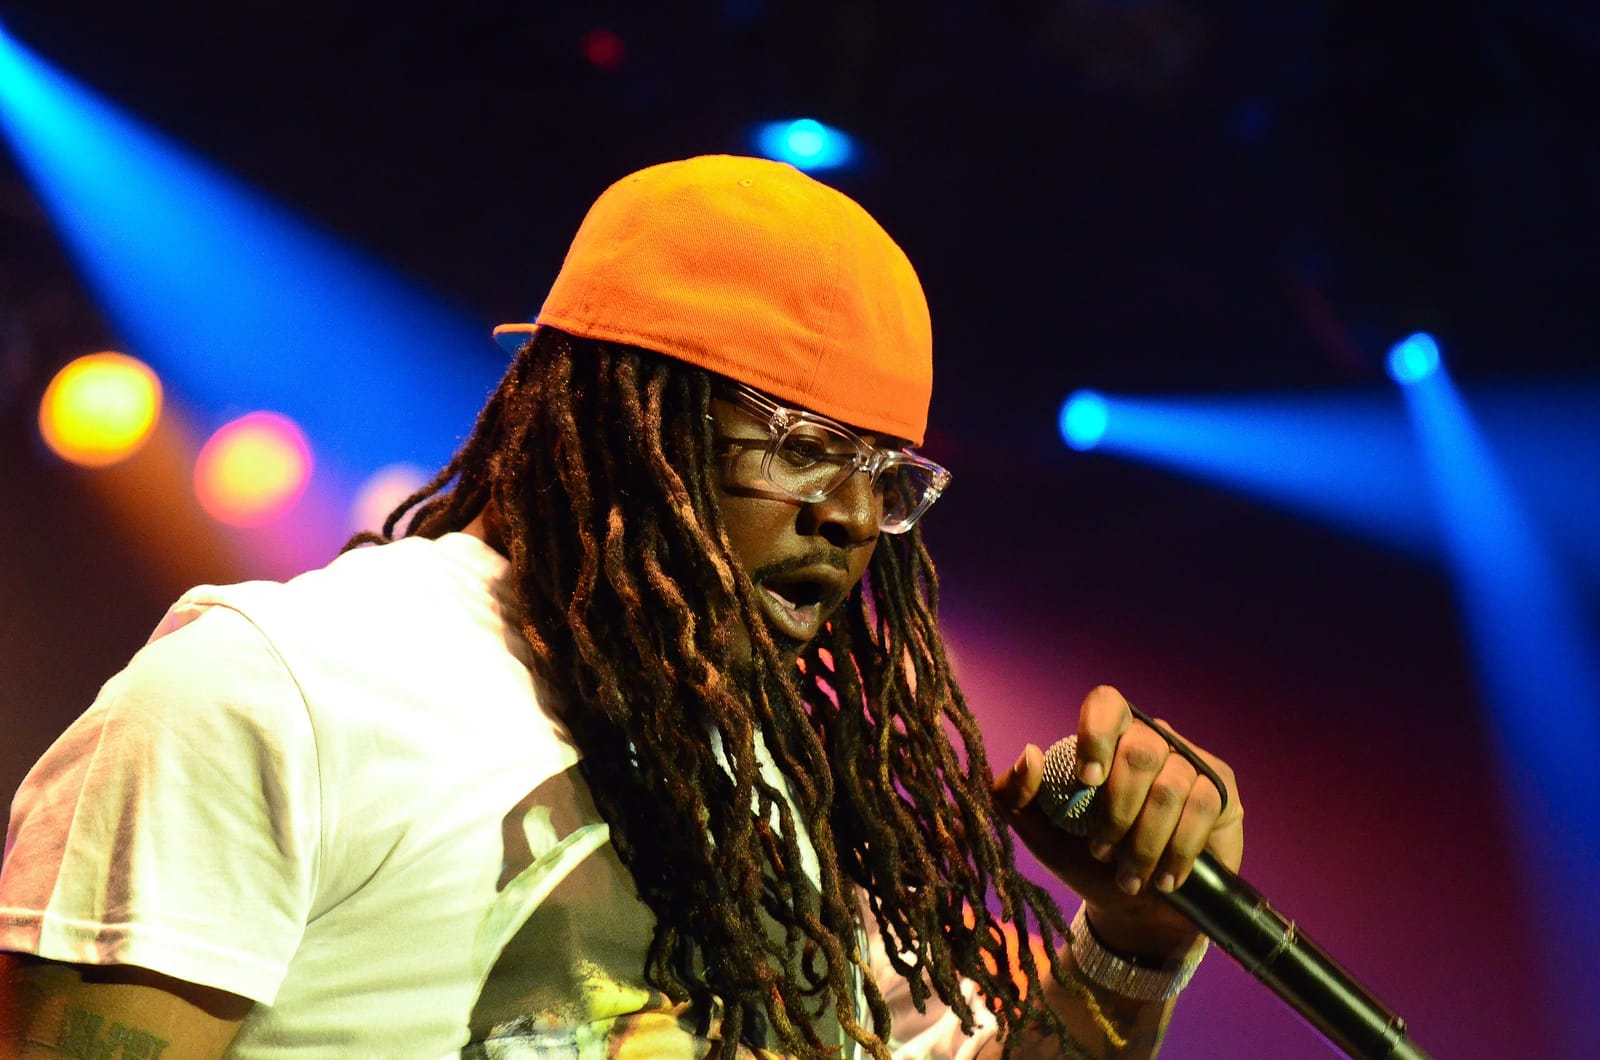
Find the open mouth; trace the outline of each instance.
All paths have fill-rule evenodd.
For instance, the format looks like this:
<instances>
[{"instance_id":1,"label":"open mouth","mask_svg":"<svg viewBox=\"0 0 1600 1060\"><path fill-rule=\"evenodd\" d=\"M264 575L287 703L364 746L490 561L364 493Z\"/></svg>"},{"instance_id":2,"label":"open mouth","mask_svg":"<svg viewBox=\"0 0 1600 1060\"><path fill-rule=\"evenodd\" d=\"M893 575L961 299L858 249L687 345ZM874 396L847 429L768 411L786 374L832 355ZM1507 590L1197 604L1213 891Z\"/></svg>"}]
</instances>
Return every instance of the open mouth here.
<instances>
[{"instance_id":1,"label":"open mouth","mask_svg":"<svg viewBox=\"0 0 1600 1060\"><path fill-rule=\"evenodd\" d=\"M824 579L800 576L777 577L760 585L760 598L774 632L793 641L808 642L817 635L838 602L839 593L836 585Z\"/></svg>"}]
</instances>

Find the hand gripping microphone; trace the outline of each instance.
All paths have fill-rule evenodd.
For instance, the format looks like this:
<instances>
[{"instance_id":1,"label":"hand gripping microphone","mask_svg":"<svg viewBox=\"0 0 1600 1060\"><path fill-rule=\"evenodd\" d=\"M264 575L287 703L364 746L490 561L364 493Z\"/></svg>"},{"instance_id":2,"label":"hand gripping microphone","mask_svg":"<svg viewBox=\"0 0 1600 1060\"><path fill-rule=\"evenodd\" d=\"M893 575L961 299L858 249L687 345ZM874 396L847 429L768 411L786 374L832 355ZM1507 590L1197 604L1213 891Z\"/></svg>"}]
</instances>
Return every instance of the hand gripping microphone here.
<instances>
[{"instance_id":1,"label":"hand gripping microphone","mask_svg":"<svg viewBox=\"0 0 1600 1060\"><path fill-rule=\"evenodd\" d=\"M1292 922L1273 909L1261 894L1206 852L1202 852L1185 882L1172 893L1158 893L1251 974L1265 984L1346 1055L1363 1060L1427 1060L1427 1054L1405 1038L1405 1021L1384 1007ZM1067 736L1045 752L1044 781L1037 800L1055 826L1075 836L1088 835L1096 788L1084 787L1076 778L1076 736Z\"/></svg>"}]
</instances>

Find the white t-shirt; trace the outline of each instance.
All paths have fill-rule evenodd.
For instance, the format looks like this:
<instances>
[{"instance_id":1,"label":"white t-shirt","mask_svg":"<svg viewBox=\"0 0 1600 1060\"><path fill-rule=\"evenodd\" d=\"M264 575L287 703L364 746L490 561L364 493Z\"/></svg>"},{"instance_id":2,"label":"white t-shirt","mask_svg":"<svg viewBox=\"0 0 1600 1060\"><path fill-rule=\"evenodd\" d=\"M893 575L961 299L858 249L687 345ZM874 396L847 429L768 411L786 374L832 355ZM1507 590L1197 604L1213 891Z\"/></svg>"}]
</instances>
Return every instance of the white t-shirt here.
<instances>
[{"instance_id":1,"label":"white t-shirt","mask_svg":"<svg viewBox=\"0 0 1600 1060\"><path fill-rule=\"evenodd\" d=\"M473 536L455 534L359 550L289 582L196 588L178 600L148 643L30 772L15 798L0 878L0 948L70 963L135 965L255 1000L229 1056L692 1057L710 1048L684 1011L642 981L653 919L615 853L576 765L580 757L529 667L529 649L507 617L515 612L504 558ZM885 981L903 1057L967 1057L990 1038L992 1025L968 1040L941 1005L916 1014L904 985Z\"/></svg>"}]
</instances>

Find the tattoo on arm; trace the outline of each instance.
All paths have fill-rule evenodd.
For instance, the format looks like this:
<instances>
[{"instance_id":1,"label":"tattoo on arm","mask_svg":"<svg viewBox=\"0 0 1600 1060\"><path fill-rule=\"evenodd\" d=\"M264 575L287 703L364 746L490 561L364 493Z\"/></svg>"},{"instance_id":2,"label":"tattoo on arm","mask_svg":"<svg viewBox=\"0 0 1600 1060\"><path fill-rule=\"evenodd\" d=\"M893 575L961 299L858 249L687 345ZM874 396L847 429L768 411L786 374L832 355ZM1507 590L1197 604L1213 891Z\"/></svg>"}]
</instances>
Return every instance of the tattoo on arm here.
<instances>
[{"instance_id":1,"label":"tattoo on arm","mask_svg":"<svg viewBox=\"0 0 1600 1060\"><path fill-rule=\"evenodd\" d=\"M56 1046L64 1054L77 1060L159 1060L170 1043L147 1032L117 1022L108 1022L104 1016L77 1006L70 1006L65 1013Z\"/></svg>"},{"instance_id":2,"label":"tattoo on arm","mask_svg":"<svg viewBox=\"0 0 1600 1060\"><path fill-rule=\"evenodd\" d=\"M1062 1054L1065 1060L1103 1060L1107 1054L1104 1048L1095 1048L1075 1037L1069 1034L1064 1037L1063 1047L1066 1051Z\"/></svg>"},{"instance_id":3,"label":"tattoo on arm","mask_svg":"<svg viewBox=\"0 0 1600 1060\"><path fill-rule=\"evenodd\" d=\"M1113 1047L1107 1040L1094 1043L1082 1040L1069 1032L1060 1039L1056 1040L1065 1051L1061 1054L1064 1060L1113 1060L1117 1057L1149 1055L1154 1053L1159 1043L1159 1036L1143 1034L1130 1036L1122 1048Z\"/></svg>"}]
</instances>

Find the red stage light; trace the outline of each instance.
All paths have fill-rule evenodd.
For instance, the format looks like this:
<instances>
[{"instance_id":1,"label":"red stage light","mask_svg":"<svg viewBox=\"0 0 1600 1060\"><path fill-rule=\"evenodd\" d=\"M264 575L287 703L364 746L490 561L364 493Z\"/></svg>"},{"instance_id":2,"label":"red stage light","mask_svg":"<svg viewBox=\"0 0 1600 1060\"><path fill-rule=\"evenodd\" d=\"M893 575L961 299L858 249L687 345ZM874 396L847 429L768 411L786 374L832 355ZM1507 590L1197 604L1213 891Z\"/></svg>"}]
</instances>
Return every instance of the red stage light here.
<instances>
[{"instance_id":1,"label":"red stage light","mask_svg":"<svg viewBox=\"0 0 1600 1060\"><path fill-rule=\"evenodd\" d=\"M610 73L620 68L626 60L626 48L621 38L611 30L604 28L595 28L584 33L580 42L580 49L586 60L596 67Z\"/></svg>"}]
</instances>

